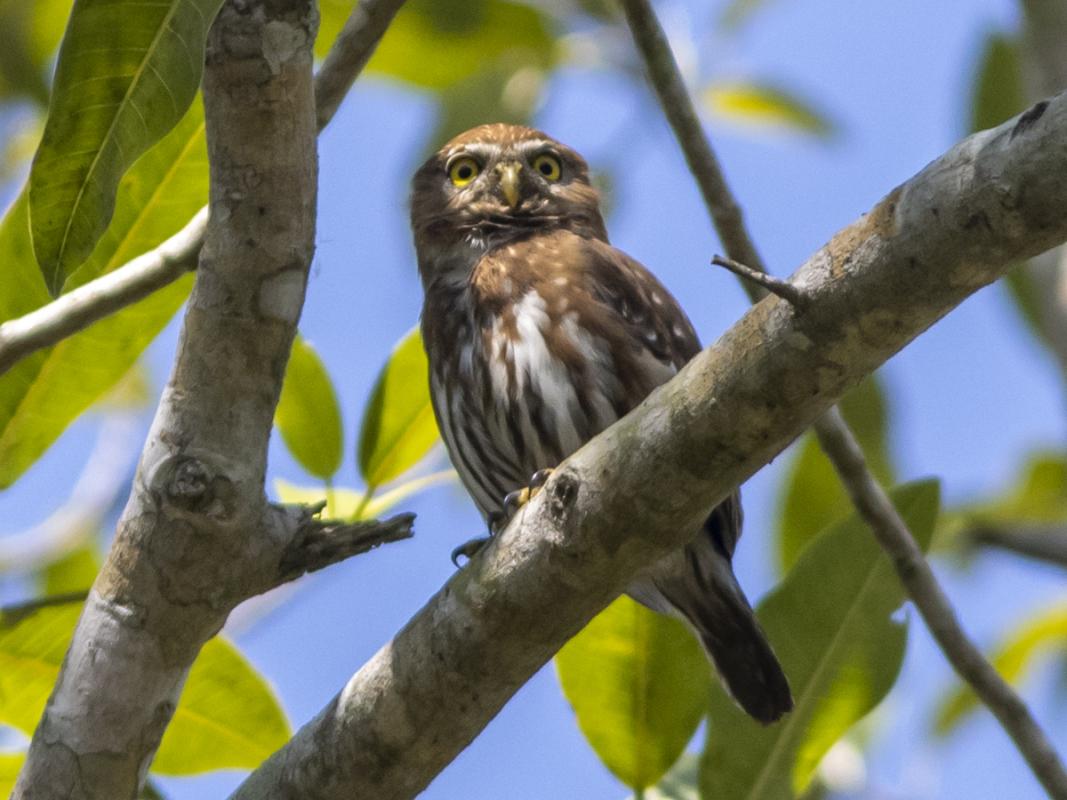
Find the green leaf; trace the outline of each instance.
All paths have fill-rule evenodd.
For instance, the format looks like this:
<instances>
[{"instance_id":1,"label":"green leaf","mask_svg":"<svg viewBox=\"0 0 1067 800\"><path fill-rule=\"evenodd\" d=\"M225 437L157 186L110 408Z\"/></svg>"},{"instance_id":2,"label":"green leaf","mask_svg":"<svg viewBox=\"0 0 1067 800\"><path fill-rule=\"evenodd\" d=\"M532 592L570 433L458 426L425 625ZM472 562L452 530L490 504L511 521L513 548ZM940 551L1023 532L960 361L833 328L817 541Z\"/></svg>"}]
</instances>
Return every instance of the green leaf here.
<instances>
[{"instance_id":1,"label":"green leaf","mask_svg":"<svg viewBox=\"0 0 1067 800\"><path fill-rule=\"evenodd\" d=\"M554 41L544 14L527 5L499 0L409 0L399 12L367 66L368 70L429 89L441 89L473 75L490 65L508 65L514 68L530 65L546 68L552 64Z\"/></svg>"},{"instance_id":2,"label":"green leaf","mask_svg":"<svg viewBox=\"0 0 1067 800\"><path fill-rule=\"evenodd\" d=\"M388 491L367 500L365 493L349 488L300 487L280 479L275 479L274 486L280 501L284 503L314 505L324 502L328 504L323 513L325 517L353 521L378 518L410 496L432 487L456 481L458 477L454 470L445 470L414 478L397 485Z\"/></svg>"},{"instance_id":3,"label":"green leaf","mask_svg":"<svg viewBox=\"0 0 1067 800\"><path fill-rule=\"evenodd\" d=\"M781 87L753 82L738 81L712 84L704 89L701 96L705 106L710 112L728 120L765 128L773 128L809 134L826 140L836 134L836 126L827 115L793 93Z\"/></svg>"},{"instance_id":4,"label":"green leaf","mask_svg":"<svg viewBox=\"0 0 1067 800\"><path fill-rule=\"evenodd\" d=\"M792 685L796 706L780 723L765 728L746 717L717 685L712 692L708 741L701 768L702 796L725 800L790 800L807 787L822 756L857 721L877 705L893 685L904 656L907 626L893 617L905 599L892 565L863 523L855 516L823 532L805 549L784 581L761 603L757 613ZM903 485L891 493L894 503L922 547L928 546L936 520L939 492L936 480Z\"/></svg>"},{"instance_id":5,"label":"green leaf","mask_svg":"<svg viewBox=\"0 0 1067 800\"><path fill-rule=\"evenodd\" d=\"M955 543L956 537L963 531L979 527L1009 527L1034 524L1054 524L1067 522L1067 456L1054 452L1037 452L1028 456L1020 470L1016 484L1002 492L999 497L955 507L943 516L938 528L937 545L943 547Z\"/></svg>"},{"instance_id":6,"label":"green leaf","mask_svg":"<svg viewBox=\"0 0 1067 800\"><path fill-rule=\"evenodd\" d=\"M853 508L832 464L823 453L813 432L808 432L801 439L791 456L782 485L776 535L778 563L783 574L790 568L803 548L823 529L848 515ZM893 484L893 470L890 462L888 438L889 412L884 390L878 378L872 375L848 392L841 401L840 408L863 449L875 476L885 485Z\"/></svg>"},{"instance_id":7,"label":"green leaf","mask_svg":"<svg viewBox=\"0 0 1067 800\"><path fill-rule=\"evenodd\" d=\"M188 294L193 278L189 275L50 348L28 356L0 377L0 489L11 485L56 440L66 427L127 374L147 345L168 322ZM207 200L207 161L201 105L195 104L179 125L153 149L144 155L121 182L114 217L88 262L72 279L74 285L117 268L177 232ZM0 226L0 258L5 266L5 278L0 283L0 320L24 315L50 300L32 253L24 193L8 212Z\"/></svg>"},{"instance_id":8,"label":"green leaf","mask_svg":"<svg viewBox=\"0 0 1067 800\"><path fill-rule=\"evenodd\" d=\"M60 40L73 0L35 0L31 3L20 0L0 0L0 29L3 33L3 46L0 50L0 101L16 97L28 97L42 105L48 103L48 88L46 77L48 64Z\"/></svg>"},{"instance_id":9,"label":"green leaf","mask_svg":"<svg viewBox=\"0 0 1067 800\"><path fill-rule=\"evenodd\" d=\"M226 768L254 768L289 740L291 730L278 701L268 683L241 654L233 644L217 636L204 646L190 673L172 722L165 733L152 767L153 772L166 775L184 775Z\"/></svg>"},{"instance_id":10,"label":"green leaf","mask_svg":"<svg viewBox=\"0 0 1067 800\"><path fill-rule=\"evenodd\" d=\"M343 435L341 413L335 391L324 363L309 343L298 335L293 344L275 417L275 421L284 442L292 455L309 474L328 481L340 467L343 456Z\"/></svg>"},{"instance_id":11,"label":"green leaf","mask_svg":"<svg viewBox=\"0 0 1067 800\"><path fill-rule=\"evenodd\" d=\"M203 66L206 34L222 0L175 0L147 3L142 0L76 0L60 50L46 128L31 170L29 196L33 248L50 293L57 295L70 275L88 258L113 215L119 181L134 162L182 119L198 90Z\"/></svg>"},{"instance_id":12,"label":"green leaf","mask_svg":"<svg viewBox=\"0 0 1067 800\"><path fill-rule=\"evenodd\" d=\"M642 800L701 800L699 790L699 770L700 760L698 756L692 753L685 752L657 784L643 793ZM632 796L629 800L638 800Z\"/></svg>"},{"instance_id":13,"label":"green leaf","mask_svg":"<svg viewBox=\"0 0 1067 800\"><path fill-rule=\"evenodd\" d=\"M1027 105L1018 45L1015 38L998 32L994 32L987 35L983 45L974 85L971 94L970 132L988 129L997 126L1024 110Z\"/></svg>"},{"instance_id":14,"label":"green leaf","mask_svg":"<svg viewBox=\"0 0 1067 800\"><path fill-rule=\"evenodd\" d=\"M7 797L12 794L16 780L25 760L25 753L0 753L0 797Z\"/></svg>"},{"instance_id":15,"label":"green leaf","mask_svg":"<svg viewBox=\"0 0 1067 800\"><path fill-rule=\"evenodd\" d=\"M510 66L489 67L440 91L441 111L436 132L431 138L431 147L436 148L439 144L468 129L489 120L517 124L528 124L541 99L546 73L537 67L527 66L516 69Z\"/></svg>"},{"instance_id":16,"label":"green leaf","mask_svg":"<svg viewBox=\"0 0 1067 800\"><path fill-rule=\"evenodd\" d=\"M770 1L768 0L731 0L720 14L719 23L723 28L730 30L738 28Z\"/></svg>"},{"instance_id":17,"label":"green leaf","mask_svg":"<svg viewBox=\"0 0 1067 800\"><path fill-rule=\"evenodd\" d=\"M42 593L46 596L52 596L85 591L91 587L102 564L102 560L95 542L91 541L70 551L60 558L43 569L40 578Z\"/></svg>"},{"instance_id":18,"label":"green leaf","mask_svg":"<svg viewBox=\"0 0 1067 800\"><path fill-rule=\"evenodd\" d=\"M289 738L289 726L270 688L233 646L218 636L204 646L189 675L182 695L152 768L162 774L187 774L225 768L253 768ZM30 735L35 727L54 684L82 608L81 600L6 611L0 616L0 720Z\"/></svg>"},{"instance_id":19,"label":"green leaf","mask_svg":"<svg viewBox=\"0 0 1067 800\"><path fill-rule=\"evenodd\" d=\"M426 455L438 439L438 433L429 395L428 364L420 333L416 328L405 336L397 345L379 375L368 402L361 427L358 455L359 469L370 491L398 477L413 466Z\"/></svg>"},{"instance_id":20,"label":"green leaf","mask_svg":"<svg viewBox=\"0 0 1067 800\"><path fill-rule=\"evenodd\" d=\"M607 768L628 786L638 791L656 783L678 759L704 716L711 668L699 644L679 621L650 611L624 595L597 616L556 655L556 665L563 691L575 711L580 729Z\"/></svg>"},{"instance_id":21,"label":"green leaf","mask_svg":"<svg viewBox=\"0 0 1067 800\"><path fill-rule=\"evenodd\" d=\"M1067 606L1060 606L1042 612L1027 621L995 647L990 657L990 661L1000 675L1012 685L1019 685L1025 678L1028 671L1039 658L1055 652L1062 653L1067 645ZM979 707L979 702L970 687L960 683L942 699L937 710L934 728L938 735L945 736L952 732L970 713Z\"/></svg>"}]
</instances>

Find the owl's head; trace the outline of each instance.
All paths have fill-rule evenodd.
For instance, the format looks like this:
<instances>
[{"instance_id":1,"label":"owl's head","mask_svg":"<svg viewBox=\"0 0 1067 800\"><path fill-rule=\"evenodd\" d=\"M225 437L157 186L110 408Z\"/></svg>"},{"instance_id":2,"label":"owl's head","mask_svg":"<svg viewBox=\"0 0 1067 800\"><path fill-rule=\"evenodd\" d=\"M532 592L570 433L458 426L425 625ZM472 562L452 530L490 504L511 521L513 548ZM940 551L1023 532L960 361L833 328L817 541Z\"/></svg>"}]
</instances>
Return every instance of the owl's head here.
<instances>
[{"instance_id":1,"label":"owl's head","mask_svg":"<svg viewBox=\"0 0 1067 800\"><path fill-rule=\"evenodd\" d=\"M577 152L537 130L517 125L493 124L473 128L452 139L420 167L413 180L411 218L421 262L429 249L448 250L464 243L480 249L553 228L566 228L582 234L606 239L596 191L590 184L587 164Z\"/></svg>"}]
</instances>

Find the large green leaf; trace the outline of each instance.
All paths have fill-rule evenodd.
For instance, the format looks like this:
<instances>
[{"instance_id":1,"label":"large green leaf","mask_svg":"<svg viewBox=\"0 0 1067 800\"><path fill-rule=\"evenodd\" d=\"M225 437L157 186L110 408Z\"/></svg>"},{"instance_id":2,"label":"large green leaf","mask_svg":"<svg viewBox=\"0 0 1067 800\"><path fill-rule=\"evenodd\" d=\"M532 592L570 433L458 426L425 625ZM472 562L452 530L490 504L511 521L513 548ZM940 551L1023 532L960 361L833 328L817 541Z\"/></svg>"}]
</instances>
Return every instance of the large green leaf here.
<instances>
[{"instance_id":1,"label":"large green leaf","mask_svg":"<svg viewBox=\"0 0 1067 800\"><path fill-rule=\"evenodd\" d=\"M324 364L310 344L298 336L293 344L274 421L289 451L309 474L328 481L339 469L343 456L343 434L341 412L334 388Z\"/></svg>"},{"instance_id":2,"label":"large green leaf","mask_svg":"<svg viewBox=\"0 0 1067 800\"><path fill-rule=\"evenodd\" d=\"M95 539L90 538L87 542L71 550L41 570L38 580L43 594L52 596L86 591L91 587L101 567L102 561ZM91 524L95 528L97 522L84 523Z\"/></svg>"},{"instance_id":3,"label":"large green leaf","mask_svg":"<svg viewBox=\"0 0 1067 800\"><path fill-rule=\"evenodd\" d=\"M515 68L524 65L547 67L552 63L554 41L544 14L528 5L500 0L409 0L397 15L368 65L368 70L431 89L441 89L473 75L490 65L507 64Z\"/></svg>"},{"instance_id":4,"label":"large green leaf","mask_svg":"<svg viewBox=\"0 0 1067 800\"><path fill-rule=\"evenodd\" d=\"M826 139L836 134L836 126L826 114L784 87L755 82L737 81L715 83L705 88L701 94L704 105L711 112L725 119L762 128L778 129L809 134Z\"/></svg>"},{"instance_id":5,"label":"large green leaf","mask_svg":"<svg viewBox=\"0 0 1067 800\"><path fill-rule=\"evenodd\" d=\"M833 466L822 451L813 432L808 432L800 441L791 456L782 485L780 513L776 515L778 528L776 535L778 563L783 574L788 570L804 547L823 529L851 513L852 505ZM882 483L888 485L893 483L888 446L889 412L884 390L876 376L870 376L844 396L840 405L842 412L862 447L874 473Z\"/></svg>"},{"instance_id":6,"label":"large green leaf","mask_svg":"<svg viewBox=\"0 0 1067 800\"><path fill-rule=\"evenodd\" d=\"M1023 681L1029 668L1042 656L1067 650L1067 607L1059 606L1042 612L1027 621L998 644L990 657L991 662L1001 676L1010 683L1017 685ZM942 698L936 714L935 729L938 734L944 736L953 731L963 719L980 706L978 700L969 686L960 684Z\"/></svg>"},{"instance_id":7,"label":"large green leaf","mask_svg":"<svg viewBox=\"0 0 1067 800\"><path fill-rule=\"evenodd\" d=\"M370 492L398 477L424 457L439 437L429 395L428 364L420 333L417 329L407 334L397 345L379 375L368 402L361 427L358 455L360 471Z\"/></svg>"},{"instance_id":8,"label":"large green leaf","mask_svg":"<svg viewBox=\"0 0 1067 800\"><path fill-rule=\"evenodd\" d=\"M557 654L556 665L563 691L575 711L579 727L601 760L623 783L638 791L655 784L678 759L704 716L711 668L699 644L679 621L650 611L624 595L597 616Z\"/></svg>"},{"instance_id":9,"label":"large green leaf","mask_svg":"<svg viewBox=\"0 0 1067 800\"><path fill-rule=\"evenodd\" d=\"M142 0L76 0L60 50L47 123L30 175L29 198L33 248L51 294L58 294L69 276L87 259L112 218L119 181L137 159L180 121L199 88L207 32L222 0L173 0L147 3Z\"/></svg>"},{"instance_id":10,"label":"large green leaf","mask_svg":"<svg viewBox=\"0 0 1067 800\"><path fill-rule=\"evenodd\" d=\"M52 347L28 356L0 377L0 489L11 485L56 439L71 422L124 377L147 345L168 322L187 295L193 279L190 275ZM71 283L77 283L110 271L151 248L179 230L207 200L207 161L201 105L196 104L169 135L142 157L121 183L113 220L88 261ZM0 283L0 320L24 315L50 300L32 253L24 195L17 200L0 225L0 258L5 267L5 278Z\"/></svg>"},{"instance_id":11,"label":"large green leaf","mask_svg":"<svg viewBox=\"0 0 1067 800\"><path fill-rule=\"evenodd\" d=\"M22 753L0 753L0 797L9 797L13 791L16 780L19 773L25 760L25 755Z\"/></svg>"},{"instance_id":12,"label":"large green leaf","mask_svg":"<svg viewBox=\"0 0 1067 800\"><path fill-rule=\"evenodd\" d=\"M855 516L821 534L805 549L784 581L760 604L757 614L791 682L796 708L776 725L763 727L746 717L717 686L712 690L708 742L701 768L702 796L725 800L790 800L807 787L822 756L855 723L879 703L893 685L905 654L906 626L893 617L905 599L892 566L862 522ZM893 501L921 545L927 547L936 521L939 491L935 480L905 485L891 492Z\"/></svg>"},{"instance_id":13,"label":"large green leaf","mask_svg":"<svg viewBox=\"0 0 1067 800\"><path fill-rule=\"evenodd\" d=\"M179 703L152 768L164 774L187 774L225 768L253 768L288 739L289 727L274 695L264 681L231 644L217 637L206 644L190 672ZM55 681L81 611L81 601L52 604L0 615L0 721L30 735L37 723Z\"/></svg>"}]
</instances>

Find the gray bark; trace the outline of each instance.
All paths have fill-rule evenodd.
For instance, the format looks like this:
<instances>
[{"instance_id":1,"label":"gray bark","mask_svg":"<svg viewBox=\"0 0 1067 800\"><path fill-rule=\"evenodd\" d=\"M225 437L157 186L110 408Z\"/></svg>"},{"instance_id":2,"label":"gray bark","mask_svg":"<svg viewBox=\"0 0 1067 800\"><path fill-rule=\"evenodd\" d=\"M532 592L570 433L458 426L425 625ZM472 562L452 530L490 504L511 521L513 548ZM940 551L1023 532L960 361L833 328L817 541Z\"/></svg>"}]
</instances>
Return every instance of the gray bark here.
<instances>
[{"instance_id":1,"label":"gray bark","mask_svg":"<svg viewBox=\"0 0 1067 800\"><path fill-rule=\"evenodd\" d=\"M58 681L35 733L13 797L114 800L136 796L199 647L220 629L234 604L279 582L280 565L292 543L308 529L308 514L269 506L263 488L268 435L300 309L314 241L316 159L311 47L317 20L312 0L281 2L232 2L225 5L209 37L204 95L211 172L210 217L196 282L186 313L176 363L160 403L110 555L91 591Z\"/></svg>"},{"instance_id":2,"label":"gray bark","mask_svg":"<svg viewBox=\"0 0 1067 800\"><path fill-rule=\"evenodd\" d=\"M811 307L800 311L778 297L767 298L635 411L588 444L559 468L544 490L500 537L443 587L388 645L363 666L327 707L239 788L235 798L409 798L418 792L469 743L515 691L579 628L621 591L639 569L679 546L713 506L775 455L850 388L969 295L1001 276L1011 263L1046 250L1067 238L1062 199L1067 191L1067 96L1058 96L998 128L970 137L883 199L872 211L837 235L793 276L792 281L808 295Z\"/></svg>"}]
</instances>

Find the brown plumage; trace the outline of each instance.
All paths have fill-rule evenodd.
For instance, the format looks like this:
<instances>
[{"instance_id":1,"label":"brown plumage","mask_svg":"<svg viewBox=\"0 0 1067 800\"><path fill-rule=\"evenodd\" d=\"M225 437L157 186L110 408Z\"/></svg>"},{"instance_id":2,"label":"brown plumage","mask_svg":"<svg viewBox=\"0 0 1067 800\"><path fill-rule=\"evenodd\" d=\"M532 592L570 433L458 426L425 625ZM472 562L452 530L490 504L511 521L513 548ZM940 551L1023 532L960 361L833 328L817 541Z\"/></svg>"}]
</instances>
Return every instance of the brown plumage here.
<instances>
[{"instance_id":1,"label":"brown plumage","mask_svg":"<svg viewBox=\"0 0 1067 800\"><path fill-rule=\"evenodd\" d=\"M535 129L502 124L477 127L451 140L415 173L412 198L412 224L425 298L421 327L430 364L431 394L441 433L465 487L486 519L502 512L505 495L525 485L536 470L556 466L578 447L633 408L699 351L699 341L684 312L662 284L636 261L610 245L585 162L578 153ZM745 710L762 722L774 721L793 706L788 684L732 572L730 562L741 528L740 498L736 494L714 509L692 543L644 571L627 589L628 594L657 611L682 616L696 632L732 695Z\"/></svg>"}]
</instances>

